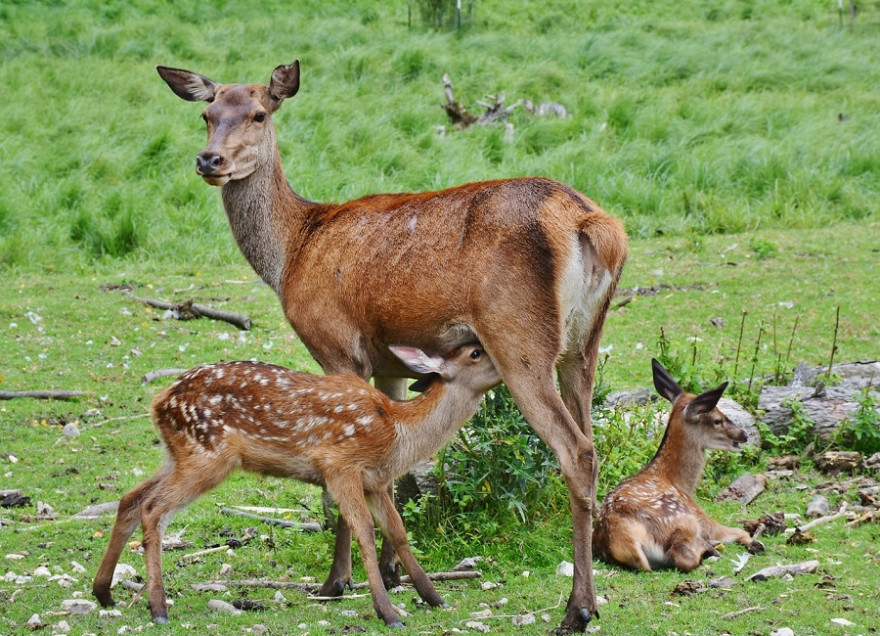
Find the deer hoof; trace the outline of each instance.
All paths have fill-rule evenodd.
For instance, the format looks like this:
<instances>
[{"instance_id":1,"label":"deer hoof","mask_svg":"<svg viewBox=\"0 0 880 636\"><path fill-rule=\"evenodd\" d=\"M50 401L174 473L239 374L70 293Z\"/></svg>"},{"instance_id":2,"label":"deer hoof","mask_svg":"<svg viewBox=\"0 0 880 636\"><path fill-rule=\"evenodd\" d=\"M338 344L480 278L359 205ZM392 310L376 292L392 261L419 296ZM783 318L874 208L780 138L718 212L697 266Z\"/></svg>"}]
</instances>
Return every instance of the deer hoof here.
<instances>
[{"instance_id":1,"label":"deer hoof","mask_svg":"<svg viewBox=\"0 0 880 636\"><path fill-rule=\"evenodd\" d=\"M766 549L763 543L757 540L751 542L748 548L748 552L753 555L761 554L765 552Z\"/></svg>"},{"instance_id":2,"label":"deer hoof","mask_svg":"<svg viewBox=\"0 0 880 636\"><path fill-rule=\"evenodd\" d=\"M401 569L399 563L391 563L382 569L382 576L384 587L389 590L401 585Z\"/></svg>"}]
</instances>

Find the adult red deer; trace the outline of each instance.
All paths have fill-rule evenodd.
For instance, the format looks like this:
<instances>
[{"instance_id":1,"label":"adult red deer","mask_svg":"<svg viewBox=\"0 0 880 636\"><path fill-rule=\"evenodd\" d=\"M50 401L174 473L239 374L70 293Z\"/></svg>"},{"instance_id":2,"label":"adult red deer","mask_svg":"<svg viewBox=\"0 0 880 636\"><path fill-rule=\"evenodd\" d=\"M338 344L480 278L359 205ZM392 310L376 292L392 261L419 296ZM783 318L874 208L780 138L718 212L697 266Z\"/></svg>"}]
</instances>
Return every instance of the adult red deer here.
<instances>
[{"instance_id":1,"label":"adult red deer","mask_svg":"<svg viewBox=\"0 0 880 636\"><path fill-rule=\"evenodd\" d=\"M604 561L643 571L672 567L688 572L699 566L705 556L717 554L716 545L723 542L739 542L753 551L763 551L763 544L753 540L745 530L723 526L709 517L694 500L694 492L702 475L706 449L738 451L747 438L745 432L734 424L716 406L728 383L698 395L684 392L657 360L652 360L654 385L659 394L673 404L664 436L654 457L640 472L624 481L604 498L593 535L593 551Z\"/></svg>"},{"instance_id":2,"label":"adult red deer","mask_svg":"<svg viewBox=\"0 0 880 636\"><path fill-rule=\"evenodd\" d=\"M221 84L194 72L159 66L158 73L183 100L209 102L203 113L209 142L196 159L196 171L207 183L219 186L234 237L251 266L279 296L287 319L326 373L352 372L364 378L375 377L376 385L391 396L403 397L405 378L415 375L387 351L390 344L405 343L427 350L442 351L477 339L486 349L527 421L555 454L569 489L574 528L574 584L561 630L583 630L596 611L591 564L591 522L597 466L592 439L590 411L599 340L608 307L627 255L627 239L621 223L574 189L546 178L523 178L474 183L435 192L373 195L340 204L315 203L298 196L290 187L283 173L272 116L300 87L300 64L275 67L268 84ZM333 567L321 593L341 594L351 575L350 532L340 523ZM561 396L555 386L554 369L558 372ZM389 556L383 548L382 562L387 566Z\"/></svg>"},{"instance_id":3,"label":"adult red deer","mask_svg":"<svg viewBox=\"0 0 880 636\"><path fill-rule=\"evenodd\" d=\"M162 532L173 514L222 482L237 467L265 475L288 476L329 488L358 541L377 614L388 626L402 626L383 584L377 561L371 513L401 558L421 598L432 607L446 605L411 552L403 524L389 494L392 480L441 448L476 411L484 393L501 380L496 368L479 345L466 345L440 356L430 356L412 347L395 347L391 350L413 370L434 375L423 394L405 403L393 400L354 375L316 376L258 362L238 362L201 366L187 372L153 399L152 416L168 450L169 460L155 475L122 497L111 539L93 584L93 593L105 607L114 604L110 591L113 574L123 548L139 522L143 527L148 597L153 620L163 624L168 618L161 568Z\"/></svg>"}]
</instances>

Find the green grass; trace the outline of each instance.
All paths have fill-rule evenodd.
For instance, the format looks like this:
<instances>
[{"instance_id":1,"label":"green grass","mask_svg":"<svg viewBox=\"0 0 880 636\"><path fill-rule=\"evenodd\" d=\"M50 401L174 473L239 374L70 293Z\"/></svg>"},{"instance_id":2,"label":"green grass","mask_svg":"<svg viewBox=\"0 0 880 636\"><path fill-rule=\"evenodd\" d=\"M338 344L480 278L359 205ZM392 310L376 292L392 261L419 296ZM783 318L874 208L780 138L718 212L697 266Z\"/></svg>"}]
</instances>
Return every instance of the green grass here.
<instances>
[{"instance_id":1,"label":"green grass","mask_svg":"<svg viewBox=\"0 0 880 636\"><path fill-rule=\"evenodd\" d=\"M18 585L0 579L0 632L22 634L32 612L55 624L62 599L88 592L113 519L74 523L67 518L91 503L114 500L159 466L164 454L145 414L151 397L168 381L140 385L148 370L252 357L315 372L319 370L289 328L271 291L258 282L233 243L216 191L196 178L191 161L205 142L199 106L181 102L154 73L157 64L185 67L221 81L266 81L274 65L302 60L303 89L275 118L288 178L301 195L317 200L343 200L374 192L442 188L473 180L541 173L573 185L623 220L633 240L622 289L659 287L610 313L603 343L609 353L602 380L610 390L647 386L662 329L675 354L741 383L802 363L826 364L831 354L836 310L840 307L837 361L877 358L880 141L877 136L880 4L863 1L855 29L839 26L834 3L756 0L604 3L479 1L463 33L407 25L407 4L379 2L217 3L87 1L78 3L17 1L0 4L0 90L4 96L0 147L0 390L77 389L87 392L79 401L0 401L0 489L17 488L59 512L58 522L23 522L34 507L0 511L16 523L0 530L0 555L26 553L22 560L3 559L0 574L33 572L43 562L71 574L71 560L87 569L68 590L41 579ZM685 576L672 572L638 575L597 564L597 589L610 597L599 623L602 633L768 633L786 625L800 634L840 631L828 618L847 617L858 634L877 627L877 526L848 529L838 523L821 529L813 546L787 548L781 538L768 538L769 553L750 562L745 574L774 563L820 558L821 574L680 598L669 595L678 581L732 574L729 558ZM538 634L559 622L571 581L553 576L557 562L571 559L569 512L553 504L523 526L514 517L462 518L438 528L408 522L426 570L447 569L464 556L490 556L483 579L504 584L486 592L473 582L440 585L451 612L414 611L408 627L433 634L461 627L481 603L510 599L497 615L549 608L550 621L517 631ZM328 633L353 623L379 631L368 597L321 605L290 591L280 603L266 589L216 595L263 600L270 610L235 618L213 614L189 584L216 577L223 562L232 564L234 578L321 579L329 566L333 537L258 527L258 537L242 548L179 567L180 552L165 555L166 584L175 601L167 633L239 633L261 622L273 633ZM255 523L219 514L221 504L316 508L316 489L239 474L182 513L170 527L201 549L239 535ZM516 110L512 142L498 126L439 134L443 73L450 73L458 99L474 110L486 93L560 102L574 115L566 120L534 119ZM169 320L111 287L130 284L137 295L195 301L251 316L255 328L243 333L222 322ZM149 624L143 598L118 617L68 617L73 633L108 633ZM789 482L774 482L747 514L803 509L809 496ZM746 466L720 461L700 491L703 502ZM626 448L612 448L602 481L634 460ZM707 509L728 525L745 515L734 506L709 503ZM65 441L59 429L76 420L84 434ZM511 631L510 620L487 619L495 632ZM122 559L144 573L141 556L127 553ZM763 609L725 619L727 613L755 605ZM835 577L832 590L816 587L826 573ZM393 597L411 607L412 591Z\"/></svg>"},{"instance_id":2,"label":"green grass","mask_svg":"<svg viewBox=\"0 0 880 636\"><path fill-rule=\"evenodd\" d=\"M4 155L0 201L0 267L73 268L98 258L177 259L181 251L202 262L225 263L233 252L212 192L194 176L191 162L204 140L198 106L180 103L154 73L156 63L190 68L221 81L265 81L274 65L302 59L304 88L277 116L282 154L292 183L303 195L320 200L341 200L377 191L419 190L502 176L546 174L571 184L623 219L634 237L820 227L834 221L876 218L878 196L877 85L880 65L874 34L880 15L875 3L865 3L856 29L839 28L832 7L804 0L784 3L740 1L713 7L704 3L639 2L613 7L583 7L578 3L478 3L473 20L462 33L407 28L405 3L261 3L259 10L226 2L207 19L198 4L116 3L6 3L0 24L0 87L9 95L0 127ZM506 92L509 103L521 98L561 101L574 116L566 120L539 120L515 111L515 140L506 143L499 128L479 128L438 138L436 126L447 124L441 109L443 72L451 75L459 99L473 108L486 93Z\"/></svg>"}]
</instances>

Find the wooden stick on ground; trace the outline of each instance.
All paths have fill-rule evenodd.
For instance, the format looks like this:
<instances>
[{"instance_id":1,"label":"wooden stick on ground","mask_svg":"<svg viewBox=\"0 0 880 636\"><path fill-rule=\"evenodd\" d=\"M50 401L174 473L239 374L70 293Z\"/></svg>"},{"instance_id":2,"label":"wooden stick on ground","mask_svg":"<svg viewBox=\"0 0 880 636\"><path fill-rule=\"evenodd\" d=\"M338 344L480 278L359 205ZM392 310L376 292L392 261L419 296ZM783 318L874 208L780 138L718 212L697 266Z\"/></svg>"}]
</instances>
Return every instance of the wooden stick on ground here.
<instances>
[{"instance_id":1,"label":"wooden stick on ground","mask_svg":"<svg viewBox=\"0 0 880 636\"><path fill-rule=\"evenodd\" d=\"M846 514L847 506L847 502L842 502L838 512L822 517L817 518L812 521L797 527L802 533L816 526L828 523L842 517ZM795 532L796 528L787 528L785 531L786 534L790 534Z\"/></svg>"},{"instance_id":2,"label":"wooden stick on ground","mask_svg":"<svg viewBox=\"0 0 880 636\"><path fill-rule=\"evenodd\" d=\"M305 532L322 532L320 524L313 522L295 522L272 518L253 514L242 511L224 507L220 510L224 514L243 517L260 521L269 524L287 527L295 528Z\"/></svg>"},{"instance_id":3,"label":"wooden stick on ground","mask_svg":"<svg viewBox=\"0 0 880 636\"><path fill-rule=\"evenodd\" d=\"M84 392L79 391L47 390L37 390L33 391L0 391L0 399L6 400L20 398L49 399L54 399L65 400L83 396Z\"/></svg>"},{"instance_id":4,"label":"wooden stick on ground","mask_svg":"<svg viewBox=\"0 0 880 636\"><path fill-rule=\"evenodd\" d=\"M249 330L252 324L250 318L244 315L214 309L189 300L182 303L171 303L155 299L139 297L126 290L122 290L124 294L136 301L156 308L174 311L179 319L184 320L193 318L206 317L227 322L234 325L243 330Z\"/></svg>"},{"instance_id":5,"label":"wooden stick on ground","mask_svg":"<svg viewBox=\"0 0 880 636\"><path fill-rule=\"evenodd\" d=\"M160 369L148 372L143 375L140 382L145 385L157 379L173 375L175 376L180 375L186 371L186 369L178 368L167 368L163 369Z\"/></svg>"}]
</instances>

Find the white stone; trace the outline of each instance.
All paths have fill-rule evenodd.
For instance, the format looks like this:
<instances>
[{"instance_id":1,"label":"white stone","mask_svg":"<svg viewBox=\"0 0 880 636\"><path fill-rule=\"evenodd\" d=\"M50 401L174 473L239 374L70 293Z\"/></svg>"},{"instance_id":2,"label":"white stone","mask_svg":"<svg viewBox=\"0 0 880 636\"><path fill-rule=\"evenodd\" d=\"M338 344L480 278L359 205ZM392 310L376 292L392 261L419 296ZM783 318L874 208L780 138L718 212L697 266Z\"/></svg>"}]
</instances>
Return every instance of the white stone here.
<instances>
[{"instance_id":1,"label":"white stone","mask_svg":"<svg viewBox=\"0 0 880 636\"><path fill-rule=\"evenodd\" d=\"M97 609L97 603L83 599L68 599L61 602L61 605L64 610L76 615L84 615L96 609Z\"/></svg>"},{"instance_id":2,"label":"white stone","mask_svg":"<svg viewBox=\"0 0 880 636\"><path fill-rule=\"evenodd\" d=\"M532 624L536 621L534 614L525 614L523 615L518 615L513 617L512 621L513 625L519 627Z\"/></svg>"},{"instance_id":3,"label":"white stone","mask_svg":"<svg viewBox=\"0 0 880 636\"><path fill-rule=\"evenodd\" d=\"M122 563L118 563L115 567L111 583L111 588L116 586L121 581L130 579L136 576L136 571L132 566Z\"/></svg>"},{"instance_id":4,"label":"white stone","mask_svg":"<svg viewBox=\"0 0 880 636\"><path fill-rule=\"evenodd\" d=\"M574 573L574 567L572 563L566 561L562 561L557 567L555 572L556 576L573 577Z\"/></svg>"}]
</instances>

